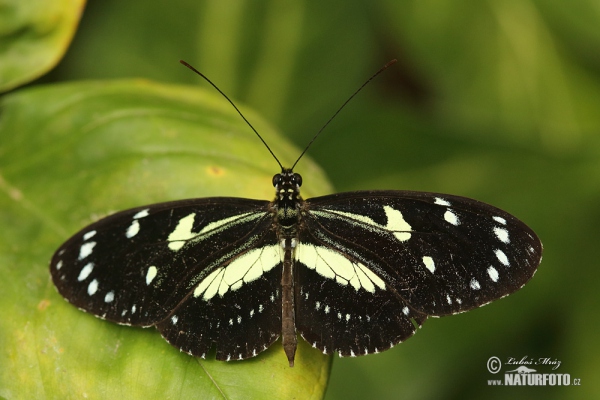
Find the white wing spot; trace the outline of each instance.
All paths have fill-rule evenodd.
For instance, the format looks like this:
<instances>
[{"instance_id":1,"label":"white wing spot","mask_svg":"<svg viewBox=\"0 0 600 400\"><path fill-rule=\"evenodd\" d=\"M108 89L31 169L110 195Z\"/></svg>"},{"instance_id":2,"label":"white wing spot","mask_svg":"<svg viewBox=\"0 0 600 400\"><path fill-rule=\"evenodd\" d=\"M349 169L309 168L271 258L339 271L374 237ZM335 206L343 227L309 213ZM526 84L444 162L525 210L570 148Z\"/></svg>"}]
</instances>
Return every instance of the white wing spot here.
<instances>
[{"instance_id":1,"label":"white wing spot","mask_svg":"<svg viewBox=\"0 0 600 400\"><path fill-rule=\"evenodd\" d=\"M501 224L506 225L506 220L503 218L498 216L494 216L493 219L497 222Z\"/></svg>"},{"instance_id":2,"label":"white wing spot","mask_svg":"<svg viewBox=\"0 0 600 400\"><path fill-rule=\"evenodd\" d=\"M239 316L237 318L237 323L240 324L241 324L242 320L242 318L243 317Z\"/></svg>"},{"instance_id":3,"label":"white wing spot","mask_svg":"<svg viewBox=\"0 0 600 400\"><path fill-rule=\"evenodd\" d=\"M90 296L94 295L97 292L98 288L98 282L95 278L94 280L92 280L88 286L87 291Z\"/></svg>"},{"instance_id":4,"label":"white wing spot","mask_svg":"<svg viewBox=\"0 0 600 400\"><path fill-rule=\"evenodd\" d=\"M405 307L403 307L402 311L407 317L409 314L409 309L406 305Z\"/></svg>"},{"instance_id":5,"label":"white wing spot","mask_svg":"<svg viewBox=\"0 0 600 400\"><path fill-rule=\"evenodd\" d=\"M55 267L57 269L55 270L59 270L61 269L63 265L63 261L61 260L59 260Z\"/></svg>"},{"instance_id":6,"label":"white wing spot","mask_svg":"<svg viewBox=\"0 0 600 400\"><path fill-rule=\"evenodd\" d=\"M356 356L352 349L351 348L350 353L351 357L356 357Z\"/></svg>"},{"instance_id":7,"label":"white wing spot","mask_svg":"<svg viewBox=\"0 0 600 400\"><path fill-rule=\"evenodd\" d=\"M459 220L455 213L452 210L448 209L444 214L444 219L449 223L456 226L459 225Z\"/></svg>"},{"instance_id":8,"label":"white wing spot","mask_svg":"<svg viewBox=\"0 0 600 400\"><path fill-rule=\"evenodd\" d=\"M473 278L470 283L470 287L474 290L479 290L481 287L479 283L476 279Z\"/></svg>"},{"instance_id":9,"label":"white wing spot","mask_svg":"<svg viewBox=\"0 0 600 400\"><path fill-rule=\"evenodd\" d=\"M508 231L506 229L497 227L494 227L494 233L498 239L504 243L508 243L507 244L510 242L509 235Z\"/></svg>"},{"instance_id":10,"label":"white wing spot","mask_svg":"<svg viewBox=\"0 0 600 400\"><path fill-rule=\"evenodd\" d=\"M346 314L346 321L348 322L350 320L351 316L350 314Z\"/></svg>"},{"instance_id":11,"label":"white wing spot","mask_svg":"<svg viewBox=\"0 0 600 400\"><path fill-rule=\"evenodd\" d=\"M240 279L228 288L232 291L235 291L239 289L242 285L243 283Z\"/></svg>"},{"instance_id":12,"label":"white wing spot","mask_svg":"<svg viewBox=\"0 0 600 400\"><path fill-rule=\"evenodd\" d=\"M96 244L96 242L90 242L82 244L78 258L80 260L81 260L87 257L92 253L93 249Z\"/></svg>"},{"instance_id":13,"label":"white wing spot","mask_svg":"<svg viewBox=\"0 0 600 400\"><path fill-rule=\"evenodd\" d=\"M140 211L133 216L133 219L138 219L143 218L149 215L149 209L145 209Z\"/></svg>"},{"instance_id":14,"label":"white wing spot","mask_svg":"<svg viewBox=\"0 0 600 400\"><path fill-rule=\"evenodd\" d=\"M125 234L125 236L129 239L130 239L139 233L140 227L140 226L139 222L135 219L134 219L131 224L128 228Z\"/></svg>"},{"instance_id":15,"label":"white wing spot","mask_svg":"<svg viewBox=\"0 0 600 400\"><path fill-rule=\"evenodd\" d=\"M508 266L510 265L509 261L506 255L502 250L498 249L496 251L495 249L495 254L498 259L503 265Z\"/></svg>"},{"instance_id":16,"label":"white wing spot","mask_svg":"<svg viewBox=\"0 0 600 400\"><path fill-rule=\"evenodd\" d=\"M94 264L90 262L84 266L80 272L78 278L76 279L80 282L86 279L91 273L94 267Z\"/></svg>"},{"instance_id":17,"label":"white wing spot","mask_svg":"<svg viewBox=\"0 0 600 400\"><path fill-rule=\"evenodd\" d=\"M321 304L318 300L315 304L315 309L318 310L321 308Z\"/></svg>"},{"instance_id":18,"label":"white wing spot","mask_svg":"<svg viewBox=\"0 0 600 400\"><path fill-rule=\"evenodd\" d=\"M343 286L351 285L357 291L361 288L371 293L375 292L376 286L385 291L385 282L362 263L352 261L337 251L323 246L317 246L300 242L296 250L296 260L300 262L310 269L314 270L320 275L326 278L334 280L339 284Z\"/></svg>"},{"instance_id":19,"label":"white wing spot","mask_svg":"<svg viewBox=\"0 0 600 400\"><path fill-rule=\"evenodd\" d=\"M337 316L340 321L342 318L342 316L340 312L338 312Z\"/></svg>"},{"instance_id":20,"label":"white wing spot","mask_svg":"<svg viewBox=\"0 0 600 400\"><path fill-rule=\"evenodd\" d=\"M114 299L114 293L115 292L111 291L106 294L104 299L105 303L111 303Z\"/></svg>"},{"instance_id":21,"label":"white wing spot","mask_svg":"<svg viewBox=\"0 0 600 400\"><path fill-rule=\"evenodd\" d=\"M146 276L146 284L149 285L150 285L157 275L157 267L155 266L150 266L148 269Z\"/></svg>"},{"instance_id":22,"label":"white wing spot","mask_svg":"<svg viewBox=\"0 0 600 400\"><path fill-rule=\"evenodd\" d=\"M384 210L388 219L386 229L394 231L394 235L396 239L402 242L409 240L411 237L412 227L405 221L403 216L400 211L388 206L384 206Z\"/></svg>"},{"instance_id":23,"label":"white wing spot","mask_svg":"<svg viewBox=\"0 0 600 400\"><path fill-rule=\"evenodd\" d=\"M202 280L197 286L193 293L194 297L202 296L203 300L207 301L214 297L218 293L222 298L229 290L233 291L239 289L243 283L247 283L255 280L281 263L281 249L277 244L265 247L253 249L238 257L224 267L218 268ZM271 294L271 301L275 301L275 296Z\"/></svg>"},{"instance_id":24,"label":"white wing spot","mask_svg":"<svg viewBox=\"0 0 600 400\"><path fill-rule=\"evenodd\" d=\"M95 230L91 230L93 231L87 232L87 233L83 235L83 240L85 241L91 238L96 235L97 231Z\"/></svg>"},{"instance_id":25,"label":"white wing spot","mask_svg":"<svg viewBox=\"0 0 600 400\"><path fill-rule=\"evenodd\" d=\"M252 309L249 314L250 316L251 319L255 313L254 309Z\"/></svg>"},{"instance_id":26,"label":"white wing spot","mask_svg":"<svg viewBox=\"0 0 600 400\"><path fill-rule=\"evenodd\" d=\"M435 264L432 258L428 256L424 256L422 259L423 263L428 270L432 273L436 272L435 271Z\"/></svg>"},{"instance_id":27,"label":"white wing spot","mask_svg":"<svg viewBox=\"0 0 600 400\"><path fill-rule=\"evenodd\" d=\"M449 295L447 295L446 298L448 304L452 304L452 301Z\"/></svg>"},{"instance_id":28,"label":"white wing spot","mask_svg":"<svg viewBox=\"0 0 600 400\"><path fill-rule=\"evenodd\" d=\"M325 314L328 314L330 310L330 307L327 305L326 305L324 310Z\"/></svg>"},{"instance_id":29,"label":"white wing spot","mask_svg":"<svg viewBox=\"0 0 600 400\"><path fill-rule=\"evenodd\" d=\"M492 266L490 266L487 270L488 274L493 282L497 282L499 277L498 271Z\"/></svg>"},{"instance_id":30,"label":"white wing spot","mask_svg":"<svg viewBox=\"0 0 600 400\"><path fill-rule=\"evenodd\" d=\"M172 324L175 325L178 321L178 317L177 315L173 315L171 318Z\"/></svg>"},{"instance_id":31,"label":"white wing spot","mask_svg":"<svg viewBox=\"0 0 600 400\"><path fill-rule=\"evenodd\" d=\"M401 212L387 205L383 207L383 209L387 218L387 224L385 225L378 224L374 220L367 216L330 209L324 211L314 211L315 213L326 218L339 218L338 216L345 217L344 221L359 225L363 225L364 228L373 229L369 227L374 227L378 229L393 233L396 239L403 242L410 239L412 230L411 226L405 221Z\"/></svg>"},{"instance_id":32,"label":"white wing spot","mask_svg":"<svg viewBox=\"0 0 600 400\"><path fill-rule=\"evenodd\" d=\"M133 305L132 305L131 309L131 313L134 314L136 312L137 308L135 304Z\"/></svg>"},{"instance_id":33,"label":"white wing spot","mask_svg":"<svg viewBox=\"0 0 600 400\"><path fill-rule=\"evenodd\" d=\"M446 206L451 206L451 203L444 199L437 197L436 196L434 203L435 204Z\"/></svg>"},{"instance_id":34,"label":"white wing spot","mask_svg":"<svg viewBox=\"0 0 600 400\"><path fill-rule=\"evenodd\" d=\"M166 240L170 241L168 246L171 250L176 251L182 248L188 240L193 238L197 235L191 231L192 230L196 214L197 213L191 213L185 217L181 218L178 223L176 227Z\"/></svg>"}]
</instances>

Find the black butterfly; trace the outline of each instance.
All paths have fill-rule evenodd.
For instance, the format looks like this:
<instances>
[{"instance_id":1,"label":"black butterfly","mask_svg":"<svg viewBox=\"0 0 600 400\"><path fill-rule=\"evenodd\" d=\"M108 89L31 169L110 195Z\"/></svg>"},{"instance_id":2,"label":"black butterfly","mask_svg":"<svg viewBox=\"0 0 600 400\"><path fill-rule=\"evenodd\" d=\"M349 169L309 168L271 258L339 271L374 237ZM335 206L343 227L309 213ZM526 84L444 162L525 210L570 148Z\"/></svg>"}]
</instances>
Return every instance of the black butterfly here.
<instances>
[{"instance_id":1,"label":"black butterfly","mask_svg":"<svg viewBox=\"0 0 600 400\"><path fill-rule=\"evenodd\" d=\"M104 319L127 325L155 326L170 344L191 355L205 357L215 345L217 360L241 360L258 355L281 336L288 362L293 366L298 333L314 347L326 354L337 352L340 356L355 356L381 352L410 337L428 316L442 316L467 311L515 292L532 277L541 260L542 246L534 232L515 217L493 206L467 198L443 194L405 191L363 191L337 194L304 200L299 195L302 177L288 168L273 177L276 196L273 201L232 198L202 198L154 204L120 212L87 226L62 245L53 256L50 268L55 286L69 302Z\"/></svg>"}]
</instances>

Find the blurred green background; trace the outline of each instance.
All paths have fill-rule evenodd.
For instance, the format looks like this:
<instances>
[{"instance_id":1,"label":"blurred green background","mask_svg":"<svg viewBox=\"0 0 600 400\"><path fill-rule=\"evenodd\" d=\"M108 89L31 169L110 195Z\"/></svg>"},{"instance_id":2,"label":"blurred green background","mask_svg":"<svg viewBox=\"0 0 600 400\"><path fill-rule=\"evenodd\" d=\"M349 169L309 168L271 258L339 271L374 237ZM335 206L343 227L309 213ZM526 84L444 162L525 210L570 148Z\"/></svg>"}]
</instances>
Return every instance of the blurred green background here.
<instances>
[{"instance_id":1,"label":"blurred green background","mask_svg":"<svg viewBox=\"0 0 600 400\"><path fill-rule=\"evenodd\" d=\"M51 70L28 88L67 82L144 78L153 82L207 87L201 80L176 62L182 58L203 72L240 105L251 108L265 120L290 140L296 147L280 157L290 163L322 125L362 82L392 57L399 62L379 76L330 124L295 170L304 175L306 194L310 193L311 158L324 170L335 190L398 189L433 191L473 197L506 210L531 225L545 244L544 259L534 279L518 293L485 307L462 315L428 321L415 337L382 355L334 360L325 398L434 399L493 398L592 398L600 395L599 297L596 290L600 276L597 250L600 196L600 9L598 1L534 1L348 0L343 2L289 1L106 0L87 4L76 32L79 1L56 2L56 10L42 12L35 0L25 14L7 12L18 9L16 0L0 7L1 85L12 90L4 99L20 94L19 86ZM501 358L548 358L562 362L557 372L540 365L537 372L567 373L581 380L581 387L488 387L488 380L503 376L490 374L485 365L492 355ZM0 113L0 195L6 205L15 199L15 166L7 161L16 149L45 148L28 141L18 142L20 132L3 130ZM62 236L44 242L44 251L35 250L35 270L26 280L49 288L45 258L80 225L72 221ZM31 243L12 243L5 230L1 270L9 271L15 253L31 248ZM0 397L19 398L15 383L0 382ZM277 173L276 164L258 150L252 150L263 167ZM36 365L34 354L31 366L46 383L48 370ZM57 32L61 40L38 44L49 37L48 32ZM3 213L4 226L19 224ZM61 195L78 197L75 187ZM59 296L49 290L47 294L54 302ZM22 31L13 26L22 17ZM276 152L286 145L272 144ZM23 157L36 156L25 150Z\"/></svg>"}]
</instances>

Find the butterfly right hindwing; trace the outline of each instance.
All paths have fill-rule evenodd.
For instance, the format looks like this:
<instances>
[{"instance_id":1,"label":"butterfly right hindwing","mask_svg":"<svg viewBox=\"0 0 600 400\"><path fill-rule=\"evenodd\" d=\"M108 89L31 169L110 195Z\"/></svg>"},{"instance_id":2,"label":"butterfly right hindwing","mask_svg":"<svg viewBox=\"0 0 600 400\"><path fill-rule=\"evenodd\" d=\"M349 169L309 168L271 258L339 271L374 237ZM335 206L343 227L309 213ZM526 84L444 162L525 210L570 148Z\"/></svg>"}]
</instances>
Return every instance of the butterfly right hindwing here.
<instances>
[{"instance_id":1,"label":"butterfly right hindwing","mask_svg":"<svg viewBox=\"0 0 600 400\"><path fill-rule=\"evenodd\" d=\"M193 291L184 299L167 319L156 326L169 343L183 351L196 356L205 357L212 347L216 345L216 359L224 361L244 359L255 356L269 347L281 334L281 270L280 247L272 230L251 245L252 249L241 253L224 263L195 287ZM230 285L226 283L237 279L238 284Z\"/></svg>"}]
</instances>

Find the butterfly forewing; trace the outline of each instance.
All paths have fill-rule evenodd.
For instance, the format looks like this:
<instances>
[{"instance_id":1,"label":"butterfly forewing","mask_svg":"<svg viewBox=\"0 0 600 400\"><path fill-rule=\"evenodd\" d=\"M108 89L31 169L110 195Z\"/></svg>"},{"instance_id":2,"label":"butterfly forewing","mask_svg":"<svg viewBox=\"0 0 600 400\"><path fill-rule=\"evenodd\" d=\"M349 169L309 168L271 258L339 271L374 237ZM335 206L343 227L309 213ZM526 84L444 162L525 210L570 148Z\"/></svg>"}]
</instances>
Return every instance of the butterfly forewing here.
<instances>
[{"instance_id":1,"label":"butterfly forewing","mask_svg":"<svg viewBox=\"0 0 600 400\"><path fill-rule=\"evenodd\" d=\"M429 315L441 316L471 309L516 291L532 277L541 259L542 248L539 239L526 225L508 213L484 203L463 197L421 192L403 192L383 191L347 193L311 199L307 202L310 210L307 225L312 232L326 232L323 237L346 251L357 255L373 265L373 271L383 278L387 285L416 309Z\"/></svg>"},{"instance_id":2,"label":"butterfly forewing","mask_svg":"<svg viewBox=\"0 0 600 400\"><path fill-rule=\"evenodd\" d=\"M170 317L185 299L193 295L195 288L216 269L221 268L248 251L258 242L264 244L270 241L276 243L272 229L272 221L267 208L269 203L265 201L225 198L207 198L156 204L120 212L91 225L76 234L58 249L51 262L51 275L58 290L67 300L80 308L99 316L119 323L145 326L154 325ZM223 283L222 292L227 284Z\"/></svg>"}]
</instances>

